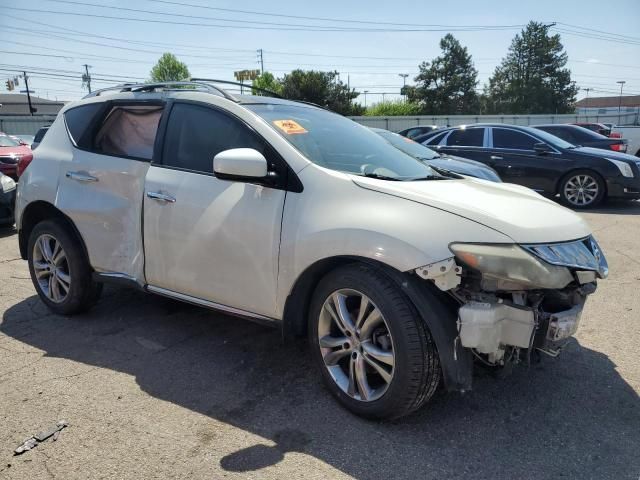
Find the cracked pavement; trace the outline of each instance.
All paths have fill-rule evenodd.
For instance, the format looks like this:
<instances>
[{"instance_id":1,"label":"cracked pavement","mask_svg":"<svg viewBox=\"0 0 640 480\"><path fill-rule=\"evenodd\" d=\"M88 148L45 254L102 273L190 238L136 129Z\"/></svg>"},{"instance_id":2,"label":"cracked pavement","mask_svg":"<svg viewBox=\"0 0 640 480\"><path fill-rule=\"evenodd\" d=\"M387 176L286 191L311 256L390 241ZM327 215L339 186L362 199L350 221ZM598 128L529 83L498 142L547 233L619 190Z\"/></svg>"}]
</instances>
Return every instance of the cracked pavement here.
<instances>
[{"instance_id":1,"label":"cracked pavement","mask_svg":"<svg viewBox=\"0 0 640 480\"><path fill-rule=\"evenodd\" d=\"M17 258L17 236L13 230L0 230L0 478L14 479L297 478L345 478L500 479L523 478L638 479L640 474L640 269L640 202L619 202L585 214L609 260L611 275L588 301L576 338L557 359L546 358L529 369L521 366L505 379L478 372L473 391L464 395L439 393L424 409L400 421L381 423L359 420L338 406L321 386L303 342L283 345L278 331L185 304L131 290L108 287L97 307L82 316L67 318L49 314L35 294L25 262ZM26 438L63 420L70 422L55 442L48 440L16 458L12 451Z\"/></svg>"}]
</instances>

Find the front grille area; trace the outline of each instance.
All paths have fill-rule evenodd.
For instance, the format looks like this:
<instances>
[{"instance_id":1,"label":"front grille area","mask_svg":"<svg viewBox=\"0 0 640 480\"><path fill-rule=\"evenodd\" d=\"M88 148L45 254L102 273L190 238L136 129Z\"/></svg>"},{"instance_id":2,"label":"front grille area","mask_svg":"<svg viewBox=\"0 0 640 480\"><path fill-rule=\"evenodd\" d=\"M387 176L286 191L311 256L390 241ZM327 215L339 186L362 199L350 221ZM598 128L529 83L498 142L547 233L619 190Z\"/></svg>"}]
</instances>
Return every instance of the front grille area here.
<instances>
[{"instance_id":1,"label":"front grille area","mask_svg":"<svg viewBox=\"0 0 640 480\"><path fill-rule=\"evenodd\" d=\"M582 270L590 270L595 271L599 274L600 278L605 278L608 274L608 265L603 253L593 237L590 236L583 239L570 242L549 244L544 244L522 245L523 248L547 263Z\"/></svg>"}]
</instances>

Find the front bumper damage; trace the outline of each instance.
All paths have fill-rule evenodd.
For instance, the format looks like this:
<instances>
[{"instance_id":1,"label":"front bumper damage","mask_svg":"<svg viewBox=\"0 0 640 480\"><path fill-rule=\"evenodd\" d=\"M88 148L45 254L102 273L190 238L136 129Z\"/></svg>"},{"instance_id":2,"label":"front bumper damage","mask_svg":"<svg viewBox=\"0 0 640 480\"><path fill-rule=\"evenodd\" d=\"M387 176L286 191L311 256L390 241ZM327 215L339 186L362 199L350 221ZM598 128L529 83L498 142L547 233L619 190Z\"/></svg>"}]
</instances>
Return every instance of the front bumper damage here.
<instances>
[{"instance_id":1,"label":"front bumper damage","mask_svg":"<svg viewBox=\"0 0 640 480\"><path fill-rule=\"evenodd\" d=\"M538 286L524 281L520 286L512 281L504 281L473 269L462 262L459 266L455 257L416 269L415 273L421 278L432 281L440 289L450 294L458 302L457 335L454 341L464 348L470 350L478 361L493 366L502 366L531 358L532 353L540 352L556 357L577 330L587 297L596 290L597 278L605 278L608 274L608 268L605 258L592 236L574 241L555 244L518 246L535 257L536 261L568 270L567 283L562 288L545 286L544 278Z\"/></svg>"}]
</instances>

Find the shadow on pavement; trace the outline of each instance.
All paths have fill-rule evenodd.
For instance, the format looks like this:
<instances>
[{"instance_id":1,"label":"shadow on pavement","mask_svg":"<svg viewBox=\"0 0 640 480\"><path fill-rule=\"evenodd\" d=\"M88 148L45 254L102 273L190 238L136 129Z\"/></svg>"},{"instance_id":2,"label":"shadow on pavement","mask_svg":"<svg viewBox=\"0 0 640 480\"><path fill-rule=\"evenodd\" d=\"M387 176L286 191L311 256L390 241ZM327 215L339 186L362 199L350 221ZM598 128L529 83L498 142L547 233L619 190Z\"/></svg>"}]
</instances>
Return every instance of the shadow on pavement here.
<instances>
[{"instance_id":1,"label":"shadow on pavement","mask_svg":"<svg viewBox=\"0 0 640 480\"><path fill-rule=\"evenodd\" d=\"M627 215L640 215L640 201L608 200L596 208L584 210L581 212L587 213L604 214Z\"/></svg>"},{"instance_id":2,"label":"shadow on pavement","mask_svg":"<svg viewBox=\"0 0 640 480\"><path fill-rule=\"evenodd\" d=\"M358 479L399 478L636 478L640 469L640 398L616 371L616 367L606 355L572 342L558 359L545 359L528 371L524 366L503 380L486 375L477 376L474 391L464 395L439 393L422 411L399 421L384 423L364 421L343 410L321 386L304 344L283 345L278 331L136 291L109 288L99 305L88 314L71 318L50 315L34 295L6 310L0 329L5 334L46 352L46 356L64 358L133 375L143 391L157 398L228 423L276 443L260 443L216 460L225 471L251 472L260 477L260 469L280 462L288 451L305 452Z\"/></svg>"}]
</instances>

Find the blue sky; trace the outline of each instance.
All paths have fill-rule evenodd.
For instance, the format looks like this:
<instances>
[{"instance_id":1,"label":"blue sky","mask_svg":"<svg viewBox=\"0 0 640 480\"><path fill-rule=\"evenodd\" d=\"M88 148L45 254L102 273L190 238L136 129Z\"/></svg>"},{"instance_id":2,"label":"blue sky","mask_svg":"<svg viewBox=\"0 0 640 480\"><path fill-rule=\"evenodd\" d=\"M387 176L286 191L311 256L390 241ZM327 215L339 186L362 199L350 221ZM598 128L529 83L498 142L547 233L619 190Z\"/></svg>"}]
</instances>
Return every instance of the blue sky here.
<instances>
[{"instance_id":1,"label":"blue sky","mask_svg":"<svg viewBox=\"0 0 640 480\"><path fill-rule=\"evenodd\" d=\"M591 31L581 36L561 33L574 79L582 88L591 88L590 96L614 95L619 89L618 80L625 80L624 93L640 93L640 1L622 0L607 4L600 1L468 1L366 1L280 2L187 0L175 3L155 0L0 0L0 75L3 84L19 66L31 70L40 69L43 73L31 75L31 87L38 96L68 100L82 97L80 75L85 63L91 65L94 87L104 87L121 78L148 79L150 69L163 51L171 51L188 65L193 76L233 80L233 71L258 67L256 49L263 48L265 69L279 76L295 68L339 70L342 80L361 91L368 90L368 103L380 101L382 92L397 92L402 83L399 73L418 74L418 64L439 55L438 41L451 28L465 26L500 26L501 30L452 31L473 56L482 86L506 52L513 36L530 20L559 23L557 28L578 31L574 26L638 38L627 43L597 38L603 34ZM294 16L340 19L346 22L261 15L200 8L194 5ZM176 22L224 25L228 27L168 24L84 16L85 14ZM409 29L439 29L443 31L313 31L337 26L372 30ZM135 12L126 9L163 12L167 15ZM348 23L349 19L358 22L381 22L401 24ZM234 23L227 20L236 20L261 23Z\"/></svg>"}]
</instances>

